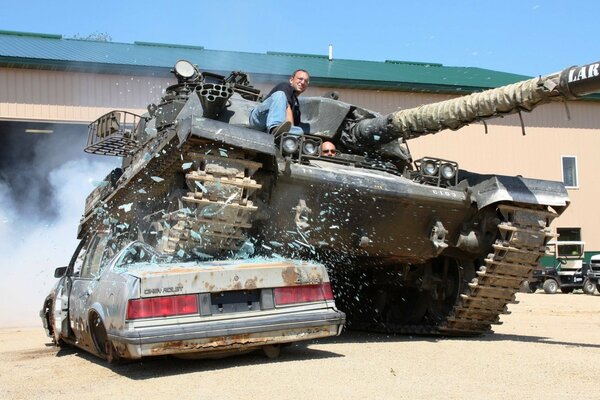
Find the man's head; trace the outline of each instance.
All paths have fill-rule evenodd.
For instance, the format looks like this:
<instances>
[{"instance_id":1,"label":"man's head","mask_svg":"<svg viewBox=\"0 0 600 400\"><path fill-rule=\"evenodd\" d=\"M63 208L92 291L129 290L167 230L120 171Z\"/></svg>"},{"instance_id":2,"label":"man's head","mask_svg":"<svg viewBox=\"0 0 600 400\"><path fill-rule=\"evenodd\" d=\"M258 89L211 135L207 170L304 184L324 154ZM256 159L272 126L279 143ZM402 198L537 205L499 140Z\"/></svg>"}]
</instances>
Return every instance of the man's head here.
<instances>
[{"instance_id":1,"label":"man's head","mask_svg":"<svg viewBox=\"0 0 600 400\"><path fill-rule=\"evenodd\" d=\"M291 75L289 80L290 84L293 88L296 94L300 94L305 91L308 86L310 82L310 77L307 71L300 69L298 69Z\"/></svg>"},{"instance_id":2,"label":"man's head","mask_svg":"<svg viewBox=\"0 0 600 400\"><path fill-rule=\"evenodd\" d=\"M335 145L331 142L327 141L322 143L321 150L323 156L328 157L335 157L337 153Z\"/></svg>"}]
</instances>

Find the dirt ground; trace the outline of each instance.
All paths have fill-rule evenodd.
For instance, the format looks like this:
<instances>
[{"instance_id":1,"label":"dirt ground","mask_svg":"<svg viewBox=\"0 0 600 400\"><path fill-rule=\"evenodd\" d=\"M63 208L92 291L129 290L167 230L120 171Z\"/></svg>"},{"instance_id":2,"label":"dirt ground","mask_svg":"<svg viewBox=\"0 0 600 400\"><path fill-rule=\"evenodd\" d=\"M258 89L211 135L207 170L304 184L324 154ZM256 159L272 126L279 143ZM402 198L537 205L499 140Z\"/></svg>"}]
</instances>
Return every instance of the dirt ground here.
<instances>
[{"instance_id":1,"label":"dirt ground","mask_svg":"<svg viewBox=\"0 0 600 400\"><path fill-rule=\"evenodd\" d=\"M573 398L597 398L600 382L600 295L568 294L518 294L519 304L508 306L513 313L502 317L503 324L495 327L495 333L481 337L464 339L400 336L345 332L339 337L285 348L278 360L267 359L259 352L216 360L184 360L172 358L157 358L114 367L88 354L73 349L59 350L51 345L42 328L0 329L0 399L109 399L113 398L150 399L160 398L193 399L378 399L497 399L532 398L556 399Z\"/></svg>"}]
</instances>

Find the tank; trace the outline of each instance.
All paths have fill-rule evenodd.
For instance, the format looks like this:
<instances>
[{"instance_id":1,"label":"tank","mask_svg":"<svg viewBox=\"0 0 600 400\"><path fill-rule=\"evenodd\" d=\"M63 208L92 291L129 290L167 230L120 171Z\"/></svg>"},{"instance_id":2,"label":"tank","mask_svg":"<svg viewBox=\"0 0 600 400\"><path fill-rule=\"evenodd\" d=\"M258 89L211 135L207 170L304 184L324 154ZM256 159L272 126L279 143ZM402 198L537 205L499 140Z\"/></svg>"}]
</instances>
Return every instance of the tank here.
<instances>
[{"instance_id":1,"label":"tank","mask_svg":"<svg viewBox=\"0 0 600 400\"><path fill-rule=\"evenodd\" d=\"M528 111L551 101L565 101L600 90L598 62L490 90L385 115L337 100L335 95L300 98L304 136L272 135L249 128L248 116L262 97L243 72L233 72L229 77L201 71L187 60L179 60L172 70L178 81L143 115L114 110L90 124L86 153L123 157L122 166L111 171L102 184L88 196L78 235L109 227L126 240L141 240L174 257L195 260L259 257L280 257L323 262L329 269L338 306L347 314L349 328L385 332L442 335L473 335L490 332L538 263L552 234L549 225L570 204L563 182L479 173L460 169L457 162L433 157L413 158L408 147L409 139L515 112ZM337 157L326 157L319 151L322 141L333 141L338 149Z\"/></svg>"}]
</instances>

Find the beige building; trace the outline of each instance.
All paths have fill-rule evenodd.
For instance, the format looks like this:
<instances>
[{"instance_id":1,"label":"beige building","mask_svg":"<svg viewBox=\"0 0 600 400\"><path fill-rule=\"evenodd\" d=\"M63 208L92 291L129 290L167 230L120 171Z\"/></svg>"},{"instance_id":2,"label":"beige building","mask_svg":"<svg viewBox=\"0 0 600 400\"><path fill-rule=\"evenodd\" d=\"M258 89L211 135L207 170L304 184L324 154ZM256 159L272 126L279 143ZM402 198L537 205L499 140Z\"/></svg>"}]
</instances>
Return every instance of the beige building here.
<instances>
[{"instance_id":1,"label":"beige building","mask_svg":"<svg viewBox=\"0 0 600 400\"><path fill-rule=\"evenodd\" d=\"M125 65L116 60L108 62L71 58L72 53L88 45L105 47L93 50L111 55L124 51L120 44L96 43L62 39L53 35L29 36L12 32L0 33L0 141L5 153L8 145L6 137L18 138L24 135L51 135L69 125L84 143L87 133L87 124L109 111L117 109L143 114L148 103L157 101L164 89L175 81L166 66ZM409 145L414 157L433 156L456 161L461 168L484 173L515 175L561 181L567 184L572 206L551 226L562 234L561 239L580 239L586 242L587 257L600 251L600 225L595 222L598 212L596 199L600 194L600 179L595 151L600 148L600 100L570 101L567 108L561 103L546 105L523 115L524 135L518 114L487 121L487 135L483 124L477 123L455 131L445 131L410 141ZM395 72L386 68L400 66L410 73L419 74L408 67L442 68L438 74L459 75L453 68L436 65L393 62L379 63L345 60L347 64L336 75L324 73L319 63L336 63L319 56L272 53L249 56L245 53L238 53L240 58L254 56L240 65L240 60L219 66L208 66L214 71L231 71L246 66L257 87L263 91L285 78L283 70L292 71L291 65L299 65L312 72L311 88L302 96L319 95L335 89L340 95L340 100L384 113L456 97L455 92L462 94L487 88L477 84L464 90L464 84L458 81L454 86L442 87L437 76L422 75L419 81L395 83L388 78ZM172 65L177 59L186 58L202 66L208 62L196 59L193 50L210 59L209 51L200 48L178 52L173 45L166 50L158 45L136 43L128 46L149 47L148 54L165 58L163 65ZM474 75L487 74L496 78L489 88L527 78L498 72L475 69ZM272 64L259 68L262 56L285 61L284 65ZM44 48L55 58L37 54L38 50L26 48L33 43ZM52 47L58 42L72 50L64 54ZM22 45L22 53L11 50L15 43ZM379 82L367 73L385 75ZM12 48L2 41L7 38L11 40Z\"/></svg>"}]
</instances>

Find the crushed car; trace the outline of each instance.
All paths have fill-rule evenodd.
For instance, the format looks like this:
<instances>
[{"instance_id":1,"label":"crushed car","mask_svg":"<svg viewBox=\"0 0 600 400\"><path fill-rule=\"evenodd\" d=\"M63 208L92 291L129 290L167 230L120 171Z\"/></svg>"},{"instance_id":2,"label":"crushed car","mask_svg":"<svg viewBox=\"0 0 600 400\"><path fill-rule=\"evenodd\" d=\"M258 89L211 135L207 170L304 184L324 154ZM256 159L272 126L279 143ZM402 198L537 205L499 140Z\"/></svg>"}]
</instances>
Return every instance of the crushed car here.
<instances>
[{"instance_id":1,"label":"crushed car","mask_svg":"<svg viewBox=\"0 0 600 400\"><path fill-rule=\"evenodd\" d=\"M345 314L336 308L327 271L321 264L280 258L218 261L192 261L160 253L144 242L133 241L121 246L108 232L97 231L94 235L82 239L68 266L55 269L55 277L59 279L44 302L40 315L47 333L57 345L74 345L113 363L150 356L169 355L184 357L208 357L261 349L270 357L278 357L281 345L289 343L339 335L345 322Z\"/></svg>"}]
</instances>

